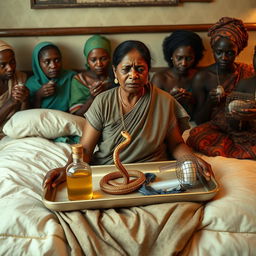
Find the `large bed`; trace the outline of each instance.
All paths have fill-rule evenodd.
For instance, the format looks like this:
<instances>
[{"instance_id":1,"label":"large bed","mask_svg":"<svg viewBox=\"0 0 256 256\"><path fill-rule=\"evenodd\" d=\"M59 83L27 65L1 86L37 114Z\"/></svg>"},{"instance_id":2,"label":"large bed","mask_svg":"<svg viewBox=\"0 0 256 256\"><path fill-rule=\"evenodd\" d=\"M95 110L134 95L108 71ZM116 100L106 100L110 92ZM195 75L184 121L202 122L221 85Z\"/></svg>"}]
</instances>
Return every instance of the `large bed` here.
<instances>
[{"instance_id":1,"label":"large bed","mask_svg":"<svg viewBox=\"0 0 256 256\"><path fill-rule=\"evenodd\" d=\"M220 188L219 193L209 202L174 202L133 207L62 212L54 212L45 207L42 198L43 194L42 185L43 178L48 170L65 164L67 157L70 152L70 145L66 141L67 136L81 136L84 119L56 111L29 110L17 113L7 123L4 130L7 135L0 140L0 255L10 256L27 255L57 255L61 256L70 255L130 255L134 256L149 255L175 255L218 256L223 255L227 256L256 255L256 162L251 160L242 160L220 157L202 157L211 164ZM58 137L62 139L53 140Z\"/></svg>"}]
</instances>

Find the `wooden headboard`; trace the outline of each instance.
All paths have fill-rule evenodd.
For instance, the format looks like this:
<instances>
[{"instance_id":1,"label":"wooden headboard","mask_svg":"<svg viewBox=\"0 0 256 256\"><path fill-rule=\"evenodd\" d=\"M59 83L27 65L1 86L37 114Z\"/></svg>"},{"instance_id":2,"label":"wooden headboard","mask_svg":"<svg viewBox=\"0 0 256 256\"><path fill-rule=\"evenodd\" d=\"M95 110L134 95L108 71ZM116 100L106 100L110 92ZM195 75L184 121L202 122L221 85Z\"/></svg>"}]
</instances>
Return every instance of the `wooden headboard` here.
<instances>
[{"instance_id":1,"label":"wooden headboard","mask_svg":"<svg viewBox=\"0 0 256 256\"><path fill-rule=\"evenodd\" d=\"M100 34L116 34L139 33L168 33L180 29L191 30L196 32L200 32L207 31L212 24L189 24L185 25L159 25L137 26L121 26L99 27L76 27L54 28L24 28L0 29L0 37L24 37L29 36L27 37L40 36L62 36L77 35ZM244 23L248 31L256 31L256 23Z\"/></svg>"}]
</instances>

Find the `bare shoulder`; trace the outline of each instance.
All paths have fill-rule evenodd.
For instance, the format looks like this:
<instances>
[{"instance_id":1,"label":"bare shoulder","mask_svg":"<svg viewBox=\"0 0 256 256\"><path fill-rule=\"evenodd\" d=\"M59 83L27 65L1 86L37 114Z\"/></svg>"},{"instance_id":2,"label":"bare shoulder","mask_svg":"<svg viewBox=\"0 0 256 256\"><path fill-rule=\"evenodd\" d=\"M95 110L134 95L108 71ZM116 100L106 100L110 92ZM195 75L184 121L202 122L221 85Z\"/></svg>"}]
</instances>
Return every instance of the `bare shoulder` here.
<instances>
[{"instance_id":1,"label":"bare shoulder","mask_svg":"<svg viewBox=\"0 0 256 256\"><path fill-rule=\"evenodd\" d=\"M215 74L214 70L213 65L208 66L204 67L203 67L198 70L195 75L193 79L193 86L194 90L196 88L209 87L213 80L215 76Z\"/></svg>"},{"instance_id":2,"label":"bare shoulder","mask_svg":"<svg viewBox=\"0 0 256 256\"><path fill-rule=\"evenodd\" d=\"M199 68L195 74L195 77L196 79L205 78L212 74L213 72L213 66L211 65L212 66L207 66Z\"/></svg>"},{"instance_id":3,"label":"bare shoulder","mask_svg":"<svg viewBox=\"0 0 256 256\"><path fill-rule=\"evenodd\" d=\"M166 83L167 85L172 78L172 74L170 70L171 69L166 68L166 69L159 71L155 73L151 80L153 84L162 89L165 89L166 87Z\"/></svg>"}]
</instances>

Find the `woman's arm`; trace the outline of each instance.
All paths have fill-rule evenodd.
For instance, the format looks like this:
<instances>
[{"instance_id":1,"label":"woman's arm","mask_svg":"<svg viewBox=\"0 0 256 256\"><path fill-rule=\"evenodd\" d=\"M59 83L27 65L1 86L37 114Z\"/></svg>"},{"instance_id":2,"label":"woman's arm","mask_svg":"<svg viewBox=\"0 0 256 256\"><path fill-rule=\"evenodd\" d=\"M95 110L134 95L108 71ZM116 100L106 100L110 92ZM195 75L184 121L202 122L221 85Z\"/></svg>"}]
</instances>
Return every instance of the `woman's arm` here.
<instances>
[{"instance_id":1,"label":"woman's arm","mask_svg":"<svg viewBox=\"0 0 256 256\"><path fill-rule=\"evenodd\" d=\"M169 152L173 155L174 158L178 160L184 158L182 157L190 156L194 157L197 161L200 167L198 171L208 180L210 180L210 178L213 174L212 170L210 165L202 159L194 154L192 150L185 144L183 139L180 133L178 126L177 125L171 130L171 135L167 137L168 148Z\"/></svg>"},{"instance_id":2,"label":"woman's arm","mask_svg":"<svg viewBox=\"0 0 256 256\"><path fill-rule=\"evenodd\" d=\"M71 88L70 107L70 111L75 115L82 116L82 118L91 105L95 97L102 92L108 89L109 89L109 83L98 81L92 83L92 85L83 84L82 81L79 81L74 78L72 80ZM72 112L72 106L73 106L80 103L82 103L81 107L77 110L74 112ZM83 82L86 83L86 81Z\"/></svg>"},{"instance_id":3,"label":"woman's arm","mask_svg":"<svg viewBox=\"0 0 256 256\"><path fill-rule=\"evenodd\" d=\"M194 110L194 114L193 118L197 124L200 124L209 121L210 119L213 106L213 102L209 96L209 94L206 87L206 82L209 81L209 76L207 79L207 74L208 72L203 71L198 73L197 73L193 81L192 86L192 93L195 100L196 106Z\"/></svg>"},{"instance_id":4,"label":"woman's arm","mask_svg":"<svg viewBox=\"0 0 256 256\"><path fill-rule=\"evenodd\" d=\"M25 106L26 108L28 105L29 90L24 86L17 86L17 85L12 88L11 95L10 99L0 108L0 125L4 122L8 115L13 111L23 110Z\"/></svg>"},{"instance_id":5,"label":"woman's arm","mask_svg":"<svg viewBox=\"0 0 256 256\"><path fill-rule=\"evenodd\" d=\"M83 146L84 150L84 161L89 163L92 159L93 153L96 146L98 142L101 135L101 132L97 130L86 120L85 125L83 130L83 134L81 139L80 142Z\"/></svg>"},{"instance_id":6,"label":"woman's arm","mask_svg":"<svg viewBox=\"0 0 256 256\"><path fill-rule=\"evenodd\" d=\"M85 103L76 111L72 113L72 114L84 117L84 115L87 111L91 105L94 99L93 97L89 97Z\"/></svg>"},{"instance_id":7,"label":"woman's arm","mask_svg":"<svg viewBox=\"0 0 256 256\"><path fill-rule=\"evenodd\" d=\"M7 117L13 110L17 111L20 107L21 103L18 101L16 101L11 98L0 108L0 125L3 124Z\"/></svg>"},{"instance_id":8,"label":"woman's arm","mask_svg":"<svg viewBox=\"0 0 256 256\"><path fill-rule=\"evenodd\" d=\"M91 161L94 150L101 134L101 132L97 131L94 127L90 125L90 124L86 119L86 122L83 130L83 134L81 139L80 142L83 146L84 150L83 158L85 162L89 163ZM46 175L43 182L43 187L46 188L47 186L51 187L55 187L66 180L66 169L68 165L72 162L72 158L70 154L69 156L66 165L63 167L56 168L49 171Z\"/></svg>"},{"instance_id":9,"label":"woman's arm","mask_svg":"<svg viewBox=\"0 0 256 256\"><path fill-rule=\"evenodd\" d=\"M159 73L155 73L152 78L151 80L152 84L153 84L159 88L163 90L164 90L165 86L164 87L165 81L165 79L162 73L158 72Z\"/></svg>"}]
</instances>

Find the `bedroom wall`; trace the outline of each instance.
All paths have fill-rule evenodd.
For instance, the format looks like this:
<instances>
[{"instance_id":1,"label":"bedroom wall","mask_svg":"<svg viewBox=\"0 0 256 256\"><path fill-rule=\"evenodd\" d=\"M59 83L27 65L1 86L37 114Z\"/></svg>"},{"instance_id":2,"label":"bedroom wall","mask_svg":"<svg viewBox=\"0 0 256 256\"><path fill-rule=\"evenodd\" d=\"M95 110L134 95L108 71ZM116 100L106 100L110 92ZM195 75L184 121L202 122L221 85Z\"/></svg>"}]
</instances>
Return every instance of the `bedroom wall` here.
<instances>
[{"instance_id":1,"label":"bedroom wall","mask_svg":"<svg viewBox=\"0 0 256 256\"><path fill-rule=\"evenodd\" d=\"M122 7L55 9L30 9L30 0L9 0L7 1L0 1L0 28L4 29L19 28L41 28L64 27L86 27L119 26L154 25L197 24L208 24L214 23L223 16L228 16L242 19L246 23L256 23L256 0L214 0L210 3L183 3L175 7ZM91 35L79 35L77 36L61 36L17 37L2 37L1 39L5 40L15 47L17 56L18 68L22 70L31 70L31 53L34 46L41 41L51 41L59 45L63 53L65 68L83 69L84 61L82 53L84 42ZM152 53L154 67L159 67L166 66L162 53L161 44L164 38L168 33L138 33L134 34L110 34L106 36L111 40L113 49L119 43L127 39L136 39L145 42L149 47ZM238 60L248 63L251 63L253 48L256 43L256 30L249 32L249 46L239 55ZM203 60L199 65L207 65L213 61L206 32L197 33L202 37L207 50Z\"/></svg>"}]
</instances>

